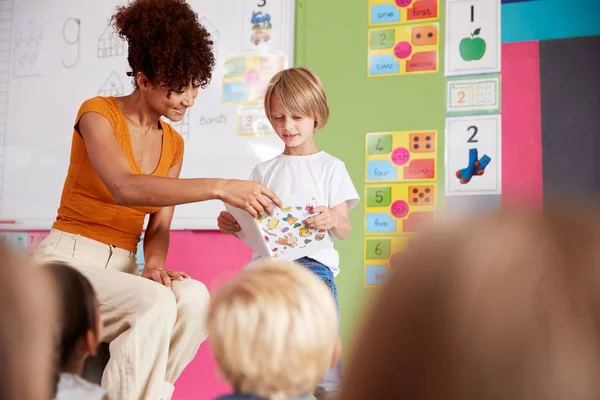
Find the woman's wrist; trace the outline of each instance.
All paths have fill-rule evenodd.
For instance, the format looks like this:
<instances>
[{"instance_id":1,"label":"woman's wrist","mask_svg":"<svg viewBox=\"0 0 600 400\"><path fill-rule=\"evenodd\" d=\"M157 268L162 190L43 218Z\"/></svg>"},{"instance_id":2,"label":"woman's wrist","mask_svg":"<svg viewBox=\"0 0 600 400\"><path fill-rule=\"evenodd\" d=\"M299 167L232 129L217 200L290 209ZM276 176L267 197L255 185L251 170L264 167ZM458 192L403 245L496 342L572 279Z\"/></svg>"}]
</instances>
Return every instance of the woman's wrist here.
<instances>
[{"instance_id":1,"label":"woman's wrist","mask_svg":"<svg viewBox=\"0 0 600 400\"><path fill-rule=\"evenodd\" d=\"M218 200L223 201L223 200L225 196L225 186L228 181L227 179L216 178L211 180L212 181L211 183L212 187L210 192L211 194L211 198L214 199Z\"/></svg>"}]
</instances>

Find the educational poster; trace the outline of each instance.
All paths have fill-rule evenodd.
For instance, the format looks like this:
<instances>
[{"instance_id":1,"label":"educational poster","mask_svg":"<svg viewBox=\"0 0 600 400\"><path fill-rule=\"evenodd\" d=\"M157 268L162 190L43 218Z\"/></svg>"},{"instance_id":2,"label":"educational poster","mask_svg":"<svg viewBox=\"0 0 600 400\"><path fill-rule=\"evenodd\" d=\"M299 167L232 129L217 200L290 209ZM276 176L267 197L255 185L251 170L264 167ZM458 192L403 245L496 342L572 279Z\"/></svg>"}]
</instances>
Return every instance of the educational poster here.
<instances>
[{"instance_id":1,"label":"educational poster","mask_svg":"<svg viewBox=\"0 0 600 400\"><path fill-rule=\"evenodd\" d=\"M243 0L242 41L242 51L257 52L267 52L280 51L281 47L283 16L283 2L280 0Z\"/></svg>"},{"instance_id":2,"label":"educational poster","mask_svg":"<svg viewBox=\"0 0 600 400\"><path fill-rule=\"evenodd\" d=\"M267 86L271 78L278 72L283 69L284 62L282 54L276 53L242 56L233 57L226 60L223 69L223 102L253 102L264 98Z\"/></svg>"},{"instance_id":3,"label":"educational poster","mask_svg":"<svg viewBox=\"0 0 600 400\"><path fill-rule=\"evenodd\" d=\"M451 76L500 72L501 67L500 24L500 6L501 0L447 0L446 17L446 31L445 72L446 76Z\"/></svg>"},{"instance_id":4,"label":"educational poster","mask_svg":"<svg viewBox=\"0 0 600 400\"><path fill-rule=\"evenodd\" d=\"M439 23L429 23L406 26L392 26L385 28L373 28L368 31L369 38L368 59L368 77L431 73L437 72L439 68Z\"/></svg>"},{"instance_id":5,"label":"educational poster","mask_svg":"<svg viewBox=\"0 0 600 400\"><path fill-rule=\"evenodd\" d=\"M381 234L412 234L418 232L425 226L435 220L435 214L437 203L437 187L435 183L415 183L413 184L396 184L369 186L365 187L365 231L366 235Z\"/></svg>"},{"instance_id":6,"label":"educational poster","mask_svg":"<svg viewBox=\"0 0 600 400\"><path fill-rule=\"evenodd\" d=\"M13 57L13 75L18 78L44 75L48 66L48 54L46 34L43 23L38 19L33 17L29 18L24 18L15 21Z\"/></svg>"},{"instance_id":7,"label":"educational poster","mask_svg":"<svg viewBox=\"0 0 600 400\"><path fill-rule=\"evenodd\" d=\"M395 181L434 181L437 177L437 131L414 131L371 133L366 134L366 168L366 182Z\"/></svg>"},{"instance_id":8,"label":"educational poster","mask_svg":"<svg viewBox=\"0 0 600 400\"><path fill-rule=\"evenodd\" d=\"M501 115L491 115L489 116L461 117L446 118L446 195L454 195L501 194Z\"/></svg>"},{"instance_id":9,"label":"educational poster","mask_svg":"<svg viewBox=\"0 0 600 400\"><path fill-rule=\"evenodd\" d=\"M393 24L412 23L422 21L437 20L440 14L439 5L439 0L369 0L369 26L376 26L386 24Z\"/></svg>"},{"instance_id":10,"label":"educational poster","mask_svg":"<svg viewBox=\"0 0 600 400\"><path fill-rule=\"evenodd\" d=\"M475 79L453 78L448 79L447 84L447 98L446 107L447 115L475 114L486 113L500 113L500 98L501 94L500 75L491 75L479 77Z\"/></svg>"},{"instance_id":11,"label":"educational poster","mask_svg":"<svg viewBox=\"0 0 600 400\"><path fill-rule=\"evenodd\" d=\"M265 113L264 104L258 104L256 105L239 105L237 108L238 113L237 118L237 136L258 136L275 134L274 130L270 122Z\"/></svg>"},{"instance_id":12,"label":"educational poster","mask_svg":"<svg viewBox=\"0 0 600 400\"><path fill-rule=\"evenodd\" d=\"M407 237L378 237L374 238L365 238L364 243L364 283L366 287L381 286L386 280L390 270L390 266L400 258L410 239Z\"/></svg>"}]
</instances>

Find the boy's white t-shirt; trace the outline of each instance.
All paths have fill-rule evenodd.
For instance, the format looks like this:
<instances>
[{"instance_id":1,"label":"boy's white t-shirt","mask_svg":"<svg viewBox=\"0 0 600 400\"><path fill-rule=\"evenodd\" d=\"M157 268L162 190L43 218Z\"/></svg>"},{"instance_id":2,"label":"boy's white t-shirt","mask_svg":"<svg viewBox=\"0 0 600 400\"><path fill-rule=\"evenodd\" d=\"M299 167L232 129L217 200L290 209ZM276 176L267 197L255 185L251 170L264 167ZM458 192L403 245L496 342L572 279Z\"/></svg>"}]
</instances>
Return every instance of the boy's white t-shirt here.
<instances>
[{"instance_id":1,"label":"boy's white t-shirt","mask_svg":"<svg viewBox=\"0 0 600 400\"><path fill-rule=\"evenodd\" d=\"M295 156L281 155L257 165L250 175L249 180L260 182L280 197L284 197L307 190L312 190L317 199L330 209L347 201L349 210L356 206L360 199L343 162L330 154L321 151L315 154L306 156ZM339 255L332 244L330 248L311 254L310 257L331 269L335 277L339 272ZM259 254L254 254L253 260L260 258Z\"/></svg>"}]
</instances>

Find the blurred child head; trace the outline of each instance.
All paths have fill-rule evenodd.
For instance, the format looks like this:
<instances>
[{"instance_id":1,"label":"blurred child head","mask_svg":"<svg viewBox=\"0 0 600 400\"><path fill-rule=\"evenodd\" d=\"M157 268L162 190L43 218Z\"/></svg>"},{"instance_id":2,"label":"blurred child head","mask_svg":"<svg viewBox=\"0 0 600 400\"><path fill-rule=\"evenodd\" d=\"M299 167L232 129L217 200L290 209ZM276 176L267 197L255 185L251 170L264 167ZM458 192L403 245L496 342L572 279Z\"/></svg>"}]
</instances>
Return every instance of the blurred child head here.
<instances>
[{"instance_id":1,"label":"blurred child head","mask_svg":"<svg viewBox=\"0 0 600 400\"><path fill-rule=\"evenodd\" d=\"M98 301L94 290L88 279L75 269L66 264L58 262L51 262L44 265L54 279L59 295L61 320L59 332L59 345L57 359L59 372L68 372L79 373L83 368L84 362L88 356L96 354L98 345L101 339L101 326Z\"/></svg>"},{"instance_id":2,"label":"blurred child head","mask_svg":"<svg viewBox=\"0 0 600 400\"><path fill-rule=\"evenodd\" d=\"M562 210L544 213L508 212L493 216L475 217L439 229L414 240L403 255L391 269L390 278L374 305L358 342L341 397L345 400L364 399L503 399L520 400L543 399L600 399L600 297L600 219L599 214Z\"/></svg>"},{"instance_id":3,"label":"blurred child head","mask_svg":"<svg viewBox=\"0 0 600 400\"><path fill-rule=\"evenodd\" d=\"M0 400L48 400L52 397L53 387L53 369L54 337L51 328L57 320L55 290L46 272L35 268L25 258L14 253L2 243L0 243Z\"/></svg>"},{"instance_id":4,"label":"blurred child head","mask_svg":"<svg viewBox=\"0 0 600 400\"><path fill-rule=\"evenodd\" d=\"M340 349L336 306L329 288L312 273L295 263L261 260L242 270L235 279L219 288L213 298L208 317L208 327L214 352L221 372L237 393L257 396L273 400L309 395L319 383L327 370L338 361Z\"/></svg>"},{"instance_id":5,"label":"blurred child head","mask_svg":"<svg viewBox=\"0 0 600 400\"><path fill-rule=\"evenodd\" d=\"M264 101L265 112L278 136L283 140L287 147L296 147L312 140L314 133L325 126L329 117L329 109L326 96L320 80L310 69L303 67L295 67L278 72L271 80L267 88Z\"/></svg>"}]
</instances>

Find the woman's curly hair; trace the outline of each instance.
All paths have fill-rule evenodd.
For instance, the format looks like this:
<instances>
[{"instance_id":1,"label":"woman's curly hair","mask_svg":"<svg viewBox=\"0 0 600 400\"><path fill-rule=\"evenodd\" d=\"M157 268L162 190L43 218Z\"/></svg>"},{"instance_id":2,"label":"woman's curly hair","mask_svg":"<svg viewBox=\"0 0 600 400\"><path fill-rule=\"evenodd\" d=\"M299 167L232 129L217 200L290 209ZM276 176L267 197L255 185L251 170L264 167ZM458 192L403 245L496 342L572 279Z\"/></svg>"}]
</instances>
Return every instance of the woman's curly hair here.
<instances>
[{"instance_id":1,"label":"woman's curly hair","mask_svg":"<svg viewBox=\"0 0 600 400\"><path fill-rule=\"evenodd\" d=\"M154 85L165 85L172 91L178 91L193 83L204 89L210 81L215 61L212 49L213 43L207 30L199 23L197 13L183 0L135 0L126 6L117 7L117 11L112 17L113 26L120 37L128 42L128 61L132 70L126 74L135 78L137 73L142 72Z\"/></svg>"}]
</instances>

